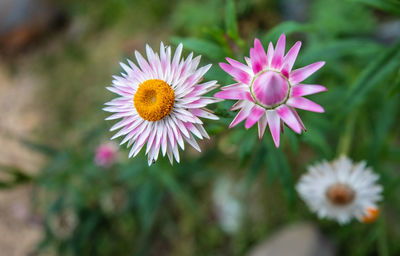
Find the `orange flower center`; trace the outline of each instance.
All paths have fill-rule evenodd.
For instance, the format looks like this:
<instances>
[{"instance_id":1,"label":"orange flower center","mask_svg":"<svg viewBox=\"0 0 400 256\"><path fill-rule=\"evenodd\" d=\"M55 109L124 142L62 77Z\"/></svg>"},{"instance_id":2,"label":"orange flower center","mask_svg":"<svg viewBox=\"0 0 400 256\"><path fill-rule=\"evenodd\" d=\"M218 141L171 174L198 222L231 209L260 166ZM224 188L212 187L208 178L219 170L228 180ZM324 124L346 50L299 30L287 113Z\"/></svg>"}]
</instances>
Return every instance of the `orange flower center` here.
<instances>
[{"instance_id":1,"label":"orange flower center","mask_svg":"<svg viewBox=\"0 0 400 256\"><path fill-rule=\"evenodd\" d=\"M361 218L362 222L367 223L371 223L375 221L379 215L380 213L380 209L378 208L374 208L371 207L367 208L367 214Z\"/></svg>"},{"instance_id":2,"label":"orange flower center","mask_svg":"<svg viewBox=\"0 0 400 256\"><path fill-rule=\"evenodd\" d=\"M171 113L174 103L175 98L174 91L167 83L161 80L157 79L150 79L140 84L135 94L133 99L134 105L140 117L148 121L158 121L162 119L166 116Z\"/></svg>"},{"instance_id":3,"label":"orange flower center","mask_svg":"<svg viewBox=\"0 0 400 256\"><path fill-rule=\"evenodd\" d=\"M333 204L341 206L347 205L353 201L355 197L355 193L353 189L347 185L345 184L338 183L331 186L327 189L326 194L327 197Z\"/></svg>"}]
</instances>

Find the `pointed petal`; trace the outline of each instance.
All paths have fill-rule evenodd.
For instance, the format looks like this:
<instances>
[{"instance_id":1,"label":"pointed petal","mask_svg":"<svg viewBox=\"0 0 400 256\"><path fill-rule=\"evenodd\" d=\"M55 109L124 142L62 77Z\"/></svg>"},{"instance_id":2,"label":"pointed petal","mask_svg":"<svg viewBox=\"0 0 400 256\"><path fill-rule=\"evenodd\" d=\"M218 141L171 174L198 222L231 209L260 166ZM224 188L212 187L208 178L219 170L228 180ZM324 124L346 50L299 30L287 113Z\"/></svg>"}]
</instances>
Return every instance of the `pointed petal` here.
<instances>
[{"instance_id":1,"label":"pointed petal","mask_svg":"<svg viewBox=\"0 0 400 256\"><path fill-rule=\"evenodd\" d=\"M300 84L292 87L291 97L297 97L309 95L325 91L327 90L327 88L321 85L302 84Z\"/></svg>"},{"instance_id":2,"label":"pointed petal","mask_svg":"<svg viewBox=\"0 0 400 256\"><path fill-rule=\"evenodd\" d=\"M226 63L219 63L220 67L226 72L232 76L236 81L241 82L247 84L249 84L250 80L250 75L247 73Z\"/></svg>"},{"instance_id":3,"label":"pointed petal","mask_svg":"<svg viewBox=\"0 0 400 256\"><path fill-rule=\"evenodd\" d=\"M245 123L245 128L248 129L252 127L261 117L264 113L265 112L264 108L263 108L259 106L255 105L251 110L249 115Z\"/></svg>"},{"instance_id":4,"label":"pointed petal","mask_svg":"<svg viewBox=\"0 0 400 256\"><path fill-rule=\"evenodd\" d=\"M309 65L302 68L297 69L290 73L289 78L290 82L293 84L297 84L303 81L313 74L315 72L321 68L325 63L324 61L320 61Z\"/></svg>"},{"instance_id":5,"label":"pointed petal","mask_svg":"<svg viewBox=\"0 0 400 256\"><path fill-rule=\"evenodd\" d=\"M301 126L298 122L295 116L289 108L288 106L284 105L283 105L276 109L276 111L277 113L284 122L293 130L297 133L301 134Z\"/></svg>"},{"instance_id":6,"label":"pointed petal","mask_svg":"<svg viewBox=\"0 0 400 256\"><path fill-rule=\"evenodd\" d=\"M297 108L314 112L318 112L320 113L324 112L324 109L319 105L308 99L301 97L292 97L294 98L290 98L287 102L287 105Z\"/></svg>"},{"instance_id":7,"label":"pointed petal","mask_svg":"<svg viewBox=\"0 0 400 256\"><path fill-rule=\"evenodd\" d=\"M281 70L283 62L283 58L285 51L285 47L286 41L285 34L282 34L279 38L275 49L271 64L272 68L274 68L280 70Z\"/></svg>"},{"instance_id":8,"label":"pointed petal","mask_svg":"<svg viewBox=\"0 0 400 256\"><path fill-rule=\"evenodd\" d=\"M229 126L229 128L231 128L235 126L239 123L243 121L249 114L252 107L251 105L247 105L242 108L233 120Z\"/></svg>"},{"instance_id":9,"label":"pointed petal","mask_svg":"<svg viewBox=\"0 0 400 256\"><path fill-rule=\"evenodd\" d=\"M277 114L275 110L271 110L266 112L267 119L270 131L275 145L278 149L280 142L280 118L278 114Z\"/></svg>"},{"instance_id":10,"label":"pointed petal","mask_svg":"<svg viewBox=\"0 0 400 256\"><path fill-rule=\"evenodd\" d=\"M227 90L218 92L213 96L215 97L223 99L228 99L243 100L247 100L252 101L252 98L250 93L246 91L244 91L240 89L233 89L231 90Z\"/></svg>"},{"instance_id":11,"label":"pointed petal","mask_svg":"<svg viewBox=\"0 0 400 256\"><path fill-rule=\"evenodd\" d=\"M250 57L254 74L256 74L262 70L263 70L264 67L267 66L267 57L264 49L260 41L256 38L254 42L254 48L250 49Z\"/></svg>"},{"instance_id":12,"label":"pointed petal","mask_svg":"<svg viewBox=\"0 0 400 256\"><path fill-rule=\"evenodd\" d=\"M306 131L306 128L300 117L297 112L296 109L292 108L291 109L297 120L301 126L302 130L305 131Z\"/></svg>"},{"instance_id":13,"label":"pointed petal","mask_svg":"<svg viewBox=\"0 0 400 256\"><path fill-rule=\"evenodd\" d=\"M272 60L274 53L274 48L272 42L270 42L268 46L267 57L267 62L269 67L271 67Z\"/></svg>"},{"instance_id":14,"label":"pointed petal","mask_svg":"<svg viewBox=\"0 0 400 256\"><path fill-rule=\"evenodd\" d=\"M301 42L299 41L297 41L294 46L290 49L284 58L282 72L287 78L290 72L291 71L296 59L301 46Z\"/></svg>"},{"instance_id":15,"label":"pointed petal","mask_svg":"<svg viewBox=\"0 0 400 256\"><path fill-rule=\"evenodd\" d=\"M265 131L267 125L266 112L265 110L264 113L261 117L258 122L258 131L259 139L261 140Z\"/></svg>"},{"instance_id":16,"label":"pointed petal","mask_svg":"<svg viewBox=\"0 0 400 256\"><path fill-rule=\"evenodd\" d=\"M234 67L240 69L245 72L251 74L252 72L251 68L248 68L250 67L240 62L235 60L228 57L226 59L230 65L231 64Z\"/></svg>"}]
</instances>

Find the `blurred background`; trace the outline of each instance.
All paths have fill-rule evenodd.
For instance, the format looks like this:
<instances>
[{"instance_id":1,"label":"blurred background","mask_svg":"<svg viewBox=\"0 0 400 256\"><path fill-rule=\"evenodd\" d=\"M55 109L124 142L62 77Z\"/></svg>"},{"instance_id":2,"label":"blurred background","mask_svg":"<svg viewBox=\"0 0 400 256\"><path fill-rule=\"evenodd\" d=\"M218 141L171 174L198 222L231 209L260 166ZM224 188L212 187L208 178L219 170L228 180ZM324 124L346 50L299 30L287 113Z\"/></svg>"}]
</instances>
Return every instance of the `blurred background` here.
<instances>
[{"instance_id":1,"label":"blurred background","mask_svg":"<svg viewBox=\"0 0 400 256\"><path fill-rule=\"evenodd\" d=\"M251 255L400 255L400 82L400 2L396 0L173 0L169 1L147 0L0 0L0 255ZM322 60L327 64L307 82L325 85L330 91L309 97L325 107L325 114L300 112L308 131L300 136L286 128L279 150L274 147L269 132L259 141L255 127L246 130L240 125L231 130L226 129L235 114L228 111L233 102L227 101L210 106L222 119L205 124L212 139L199 142L202 154L188 147L182 154L181 163L171 166L166 158L149 167L143 152L133 159L127 159L127 149L110 142L112 121L104 121L108 114L102 111L104 103L116 97L104 88L111 84L112 76L122 71L119 62L133 57L134 49L144 53L146 42L157 50L161 41L174 46L183 41L186 56L192 51L203 56L201 62L215 64L206 76L207 80L216 79L224 86L233 80L216 65L227 56L243 61L255 37L260 38L265 47L271 40L274 44L281 33L287 33L289 47L298 39L304 42L295 67ZM330 160L345 153L357 161L365 159L381 177L380 182L384 187L384 200L381 204L381 214L376 222L369 224L353 222L343 227L332 221L318 219L295 194L294 185L308 165L324 159Z\"/></svg>"}]
</instances>

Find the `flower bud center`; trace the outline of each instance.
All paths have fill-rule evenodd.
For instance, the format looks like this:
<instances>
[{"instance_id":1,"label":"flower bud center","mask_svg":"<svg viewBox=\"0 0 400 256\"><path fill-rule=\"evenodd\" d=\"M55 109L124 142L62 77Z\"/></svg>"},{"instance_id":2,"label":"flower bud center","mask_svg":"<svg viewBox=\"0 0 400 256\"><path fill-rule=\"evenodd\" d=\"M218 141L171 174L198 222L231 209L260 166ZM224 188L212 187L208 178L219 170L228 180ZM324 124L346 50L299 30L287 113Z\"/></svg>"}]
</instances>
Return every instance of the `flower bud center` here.
<instances>
[{"instance_id":1,"label":"flower bud center","mask_svg":"<svg viewBox=\"0 0 400 256\"><path fill-rule=\"evenodd\" d=\"M148 121L158 121L165 117L171 112L174 105L175 96L174 91L167 83L161 80L157 79L150 79L140 84L134 96L133 102L137 112L138 112L139 116Z\"/></svg>"},{"instance_id":2,"label":"flower bud center","mask_svg":"<svg viewBox=\"0 0 400 256\"><path fill-rule=\"evenodd\" d=\"M345 184L339 183L331 186L327 189L326 194L327 198L334 204L339 206L343 206L348 204L352 202L353 201L355 197L355 193L353 189L349 186Z\"/></svg>"},{"instance_id":3,"label":"flower bud center","mask_svg":"<svg viewBox=\"0 0 400 256\"><path fill-rule=\"evenodd\" d=\"M267 108L272 108L284 103L288 96L290 86L288 82L282 75L277 72L273 71L267 71L262 73L256 77L254 81L252 82L251 87L252 96L255 102Z\"/></svg>"}]
</instances>

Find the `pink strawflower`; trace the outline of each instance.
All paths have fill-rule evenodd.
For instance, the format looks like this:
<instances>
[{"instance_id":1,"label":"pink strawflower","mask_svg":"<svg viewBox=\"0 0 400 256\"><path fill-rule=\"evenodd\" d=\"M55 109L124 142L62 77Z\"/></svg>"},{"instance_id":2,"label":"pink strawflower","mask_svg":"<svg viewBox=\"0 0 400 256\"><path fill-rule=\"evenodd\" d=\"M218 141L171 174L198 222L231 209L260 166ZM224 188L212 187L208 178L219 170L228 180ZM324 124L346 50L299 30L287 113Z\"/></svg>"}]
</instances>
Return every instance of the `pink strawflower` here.
<instances>
[{"instance_id":1,"label":"pink strawflower","mask_svg":"<svg viewBox=\"0 0 400 256\"><path fill-rule=\"evenodd\" d=\"M246 119L245 128L248 129L258 122L259 137L261 139L268 123L276 147L279 147L280 136L280 132L283 128L283 123L286 123L291 129L300 134L305 128L295 108L316 112L324 112L323 108L317 104L303 97L304 96L328 90L323 86L300 83L326 64L322 61L291 71L301 46L300 40L285 55L285 35L281 34L275 49L270 41L267 53L266 53L260 41L256 38L254 44L254 48L250 48L250 58L245 57L247 65L241 63L230 58L226 58L229 64L225 63L220 63L220 67L229 74L230 74L237 83L223 87L214 96L223 99L229 99L238 100L230 110L240 110L232 122L229 127L233 127L242 121Z\"/></svg>"},{"instance_id":2,"label":"pink strawflower","mask_svg":"<svg viewBox=\"0 0 400 256\"><path fill-rule=\"evenodd\" d=\"M109 167L116 161L118 148L114 143L109 142L105 143L104 143L97 147L94 160L96 164L96 165L104 167Z\"/></svg>"},{"instance_id":3,"label":"pink strawflower","mask_svg":"<svg viewBox=\"0 0 400 256\"><path fill-rule=\"evenodd\" d=\"M178 146L184 149L184 140L200 152L200 149L195 139L194 135L200 139L209 137L198 117L217 120L218 117L205 108L208 104L220 101L219 98L202 96L217 87L217 81L212 81L201 83L203 76L209 69L211 65L198 68L200 56L193 58L193 52L185 59L181 58L182 44L178 46L171 61L171 47L165 47L161 42L160 49L160 56L147 45L146 50L148 62L139 52L135 51L138 67L128 59L129 66L122 63L120 64L126 73L121 76L114 76L112 87L106 88L120 96L107 103L106 111L115 113L105 120L110 120L122 118L123 119L112 127L111 131L122 129L111 138L113 139L124 135L121 145L128 142L128 147L132 146L128 157L136 156L147 142L146 151L149 165L157 159L161 149L163 156L167 155L172 164L174 157L178 163L180 161Z\"/></svg>"}]
</instances>

